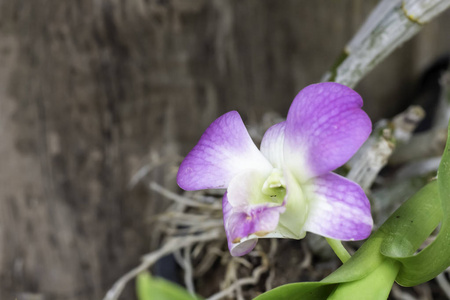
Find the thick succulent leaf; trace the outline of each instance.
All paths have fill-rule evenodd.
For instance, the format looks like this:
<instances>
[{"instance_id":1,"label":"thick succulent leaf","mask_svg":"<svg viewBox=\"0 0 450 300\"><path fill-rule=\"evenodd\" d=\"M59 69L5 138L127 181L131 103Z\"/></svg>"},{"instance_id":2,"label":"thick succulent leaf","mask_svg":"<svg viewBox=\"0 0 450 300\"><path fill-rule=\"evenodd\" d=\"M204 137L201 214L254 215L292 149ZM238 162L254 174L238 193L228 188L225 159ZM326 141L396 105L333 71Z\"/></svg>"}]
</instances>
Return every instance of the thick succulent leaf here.
<instances>
[{"instance_id":1,"label":"thick succulent leaf","mask_svg":"<svg viewBox=\"0 0 450 300\"><path fill-rule=\"evenodd\" d=\"M399 268L399 263L390 259L385 259L376 269L365 277L361 279L354 281L339 284L335 290L327 299L332 300L359 299L372 300L384 300L388 298L390 292Z\"/></svg>"},{"instance_id":2,"label":"thick succulent leaf","mask_svg":"<svg viewBox=\"0 0 450 300\"><path fill-rule=\"evenodd\" d=\"M438 191L438 185L437 181L433 181L419 191L407 202L398 209L383 225L381 229L386 233L381 249L382 254L392 258L401 259L401 258L413 255L423 242L433 231L438 225L442 217L442 212L440 208L440 203Z\"/></svg>"},{"instance_id":3,"label":"thick succulent leaf","mask_svg":"<svg viewBox=\"0 0 450 300\"><path fill-rule=\"evenodd\" d=\"M152 278L148 272L144 272L137 276L136 281L136 292L138 300L200 300L201 298L195 296L195 297L188 293L188 291L181 287L175 284L163 279L159 278Z\"/></svg>"},{"instance_id":4,"label":"thick succulent leaf","mask_svg":"<svg viewBox=\"0 0 450 300\"><path fill-rule=\"evenodd\" d=\"M333 292L337 285L335 284L327 284L319 282L302 282L300 283L295 283L283 285L282 287L276 288L272 290L258 296L253 300L272 300L276 299L283 300L324 300L328 299L328 296Z\"/></svg>"},{"instance_id":5,"label":"thick succulent leaf","mask_svg":"<svg viewBox=\"0 0 450 300\"><path fill-rule=\"evenodd\" d=\"M429 213L419 220L421 226L425 227L429 222L428 229L434 229L441 219L441 228L435 240L418 254L413 255L402 249L409 256L398 255L392 249L384 250L385 254L395 258L402 263L402 267L396 280L400 285L407 286L412 286L417 285L432 279L450 266L450 168L450 135L439 167L438 173L437 188L438 192L431 191L423 196L423 203L417 204L414 209L419 211L425 209L428 205L434 213ZM413 231L407 238L408 241L416 241L415 232ZM397 241L394 245L400 244L397 237Z\"/></svg>"}]
</instances>

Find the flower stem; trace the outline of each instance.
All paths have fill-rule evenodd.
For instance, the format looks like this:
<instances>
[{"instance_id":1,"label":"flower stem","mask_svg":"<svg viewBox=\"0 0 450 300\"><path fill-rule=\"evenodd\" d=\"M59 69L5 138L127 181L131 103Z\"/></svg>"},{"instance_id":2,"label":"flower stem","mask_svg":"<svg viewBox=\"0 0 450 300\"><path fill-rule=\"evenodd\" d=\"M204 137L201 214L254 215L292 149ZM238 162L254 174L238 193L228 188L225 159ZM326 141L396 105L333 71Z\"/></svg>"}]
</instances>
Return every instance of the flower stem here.
<instances>
[{"instance_id":1,"label":"flower stem","mask_svg":"<svg viewBox=\"0 0 450 300\"><path fill-rule=\"evenodd\" d=\"M345 263L351 256L342 244L341 241L329 238L326 238L326 239L328 243L331 247L332 249L341 261L343 263Z\"/></svg>"}]
</instances>

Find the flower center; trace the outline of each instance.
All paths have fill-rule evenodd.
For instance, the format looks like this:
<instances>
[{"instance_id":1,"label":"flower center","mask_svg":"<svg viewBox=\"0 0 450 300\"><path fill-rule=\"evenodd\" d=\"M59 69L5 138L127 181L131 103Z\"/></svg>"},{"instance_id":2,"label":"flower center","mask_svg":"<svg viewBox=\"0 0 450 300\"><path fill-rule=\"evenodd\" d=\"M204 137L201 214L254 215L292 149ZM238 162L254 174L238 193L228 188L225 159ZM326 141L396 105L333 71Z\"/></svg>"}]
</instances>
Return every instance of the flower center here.
<instances>
[{"instance_id":1,"label":"flower center","mask_svg":"<svg viewBox=\"0 0 450 300\"><path fill-rule=\"evenodd\" d=\"M264 195L268 196L268 202L275 203L281 205L283 201L286 194L286 184L283 175L282 171L276 168L274 168L269 176L264 183L261 190Z\"/></svg>"}]
</instances>

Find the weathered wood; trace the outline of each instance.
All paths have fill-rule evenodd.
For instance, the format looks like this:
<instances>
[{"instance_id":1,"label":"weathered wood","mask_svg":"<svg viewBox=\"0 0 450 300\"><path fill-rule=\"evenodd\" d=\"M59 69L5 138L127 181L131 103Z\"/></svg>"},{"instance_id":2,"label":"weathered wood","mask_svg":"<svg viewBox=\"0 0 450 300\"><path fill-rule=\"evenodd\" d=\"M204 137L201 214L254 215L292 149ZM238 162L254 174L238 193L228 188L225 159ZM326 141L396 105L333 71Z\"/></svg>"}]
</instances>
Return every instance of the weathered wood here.
<instances>
[{"instance_id":1,"label":"weathered wood","mask_svg":"<svg viewBox=\"0 0 450 300\"><path fill-rule=\"evenodd\" d=\"M135 265L141 255L149 250L148 241L152 233L147 217L161 209L165 204L141 187L128 189L127 184L133 174L150 159L150 153L185 154L208 124L221 113L237 108L248 122L258 120L265 111L272 110L285 114L295 93L307 84L319 81L377 1L344 0L346 1L202 0L121 1L117 0L43 1L0 1L0 299L30 299L31 294L42 295L42 299L100 299L117 278ZM377 68L357 88L366 99L365 106L374 119L392 115L405 105L399 100L423 67L450 45L448 35L449 13L428 26L419 37L410 42ZM162 167L151 174L155 180L167 185L174 184L173 173Z\"/></svg>"}]
</instances>

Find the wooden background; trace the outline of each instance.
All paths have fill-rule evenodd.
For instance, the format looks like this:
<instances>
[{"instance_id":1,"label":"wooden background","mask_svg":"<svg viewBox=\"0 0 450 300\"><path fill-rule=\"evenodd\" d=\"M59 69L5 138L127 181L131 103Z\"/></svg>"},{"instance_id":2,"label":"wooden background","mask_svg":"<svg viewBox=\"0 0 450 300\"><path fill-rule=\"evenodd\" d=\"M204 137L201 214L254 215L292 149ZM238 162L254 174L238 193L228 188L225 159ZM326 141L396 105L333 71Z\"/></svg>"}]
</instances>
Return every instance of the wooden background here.
<instances>
[{"instance_id":1,"label":"wooden background","mask_svg":"<svg viewBox=\"0 0 450 300\"><path fill-rule=\"evenodd\" d=\"M146 220L164 207L164 203L142 187L126 188L131 176L154 155L186 154L212 120L228 110L237 109L248 123L260 121L263 113L272 110L285 116L293 96L304 86L318 81L362 23L377 1L343 0L336 1L276 0L83 0L72 1L51 0L0 0L0 299L100 299L116 279L139 261L139 257L150 250L151 227ZM405 107L412 98L418 76L430 63L450 49L450 12L446 12L380 65L356 87L365 100L365 108L374 120L392 115ZM163 169L152 176L166 186L174 187L173 174Z\"/></svg>"}]
</instances>

